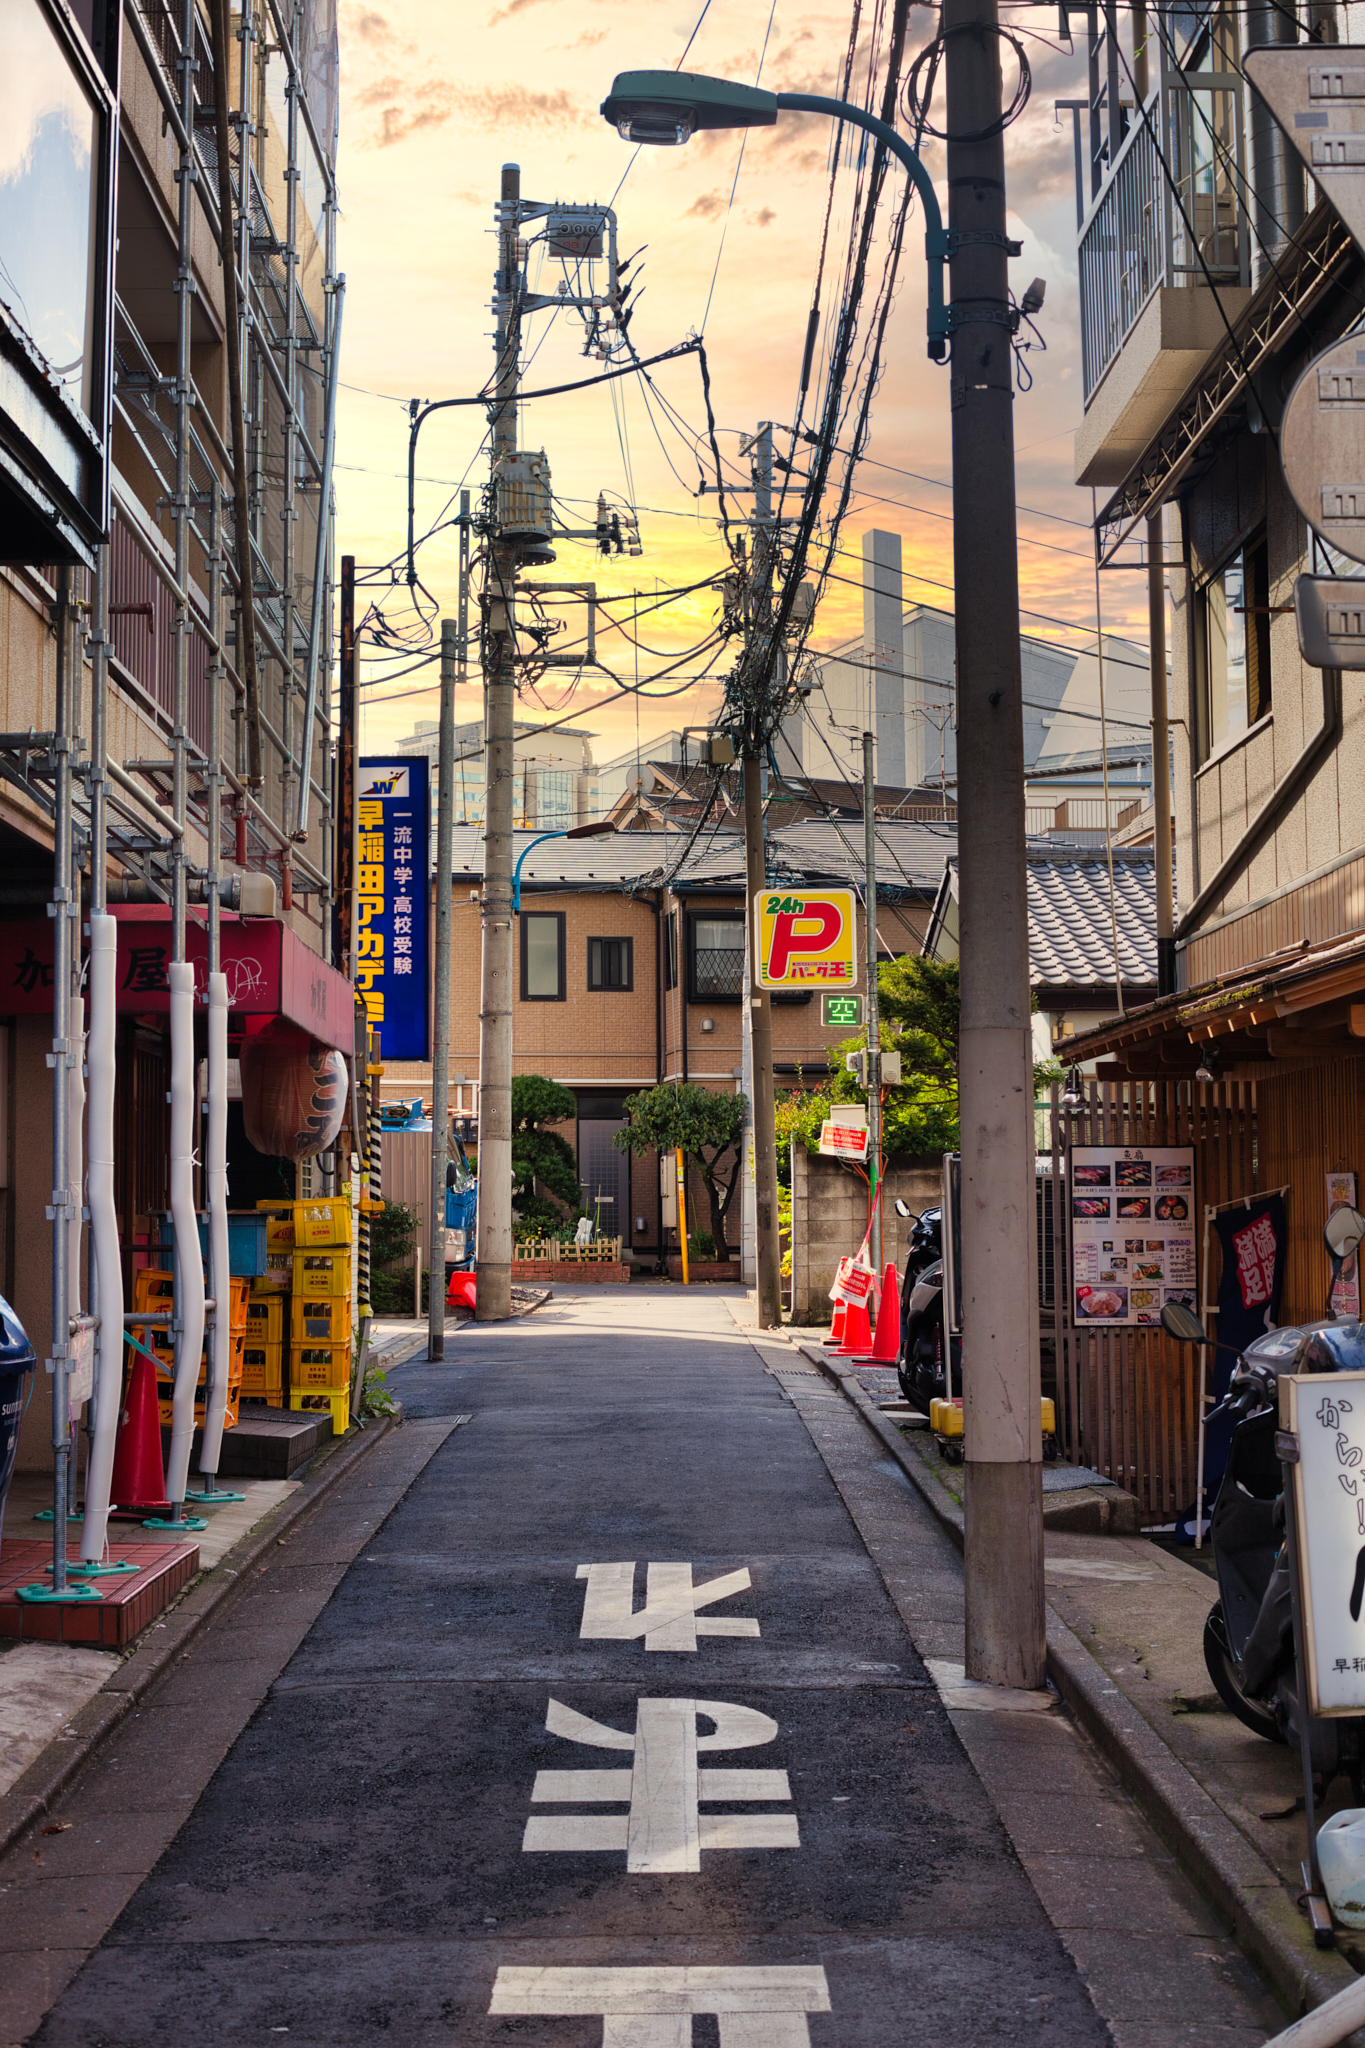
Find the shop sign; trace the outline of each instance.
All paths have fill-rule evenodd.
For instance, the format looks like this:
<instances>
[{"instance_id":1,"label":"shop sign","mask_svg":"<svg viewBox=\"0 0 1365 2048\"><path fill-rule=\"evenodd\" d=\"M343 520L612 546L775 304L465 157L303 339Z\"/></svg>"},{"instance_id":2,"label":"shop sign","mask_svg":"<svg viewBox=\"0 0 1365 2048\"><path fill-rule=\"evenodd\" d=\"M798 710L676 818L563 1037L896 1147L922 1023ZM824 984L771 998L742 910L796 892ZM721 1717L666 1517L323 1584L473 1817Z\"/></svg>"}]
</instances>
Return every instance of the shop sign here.
<instances>
[{"instance_id":1,"label":"shop sign","mask_svg":"<svg viewBox=\"0 0 1365 2048\"><path fill-rule=\"evenodd\" d=\"M863 1023L863 999L861 995L822 994L821 999L823 1028L861 1029Z\"/></svg>"},{"instance_id":2,"label":"shop sign","mask_svg":"<svg viewBox=\"0 0 1365 2048\"><path fill-rule=\"evenodd\" d=\"M778 989L836 987L851 991L858 981L857 956L856 897L852 889L823 889L793 892L765 889L753 898L754 935L757 950L759 987Z\"/></svg>"},{"instance_id":3,"label":"shop sign","mask_svg":"<svg viewBox=\"0 0 1365 2048\"><path fill-rule=\"evenodd\" d=\"M1365 1485L1365 1372L1285 1376L1280 1384L1288 1399L1287 1425L1297 1440L1298 1462L1292 1466L1301 1601L1310 1711L1316 1715L1359 1714L1365 1711Z\"/></svg>"},{"instance_id":4,"label":"shop sign","mask_svg":"<svg viewBox=\"0 0 1365 2048\"><path fill-rule=\"evenodd\" d=\"M428 942L430 891L428 886L429 764L424 756L361 759L357 800L358 848L356 867L357 932L355 985L365 1005L371 1027L379 1034L382 1056L397 1060L424 1060L429 1057Z\"/></svg>"},{"instance_id":5,"label":"shop sign","mask_svg":"<svg viewBox=\"0 0 1365 2048\"><path fill-rule=\"evenodd\" d=\"M1173 1300L1197 1310L1194 1163L1192 1147L1123 1148L1073 1146L1068 1159L1074 1320L1076 1325L1159 1325L1162 1305Z\"/></svg>"}]
</instances>

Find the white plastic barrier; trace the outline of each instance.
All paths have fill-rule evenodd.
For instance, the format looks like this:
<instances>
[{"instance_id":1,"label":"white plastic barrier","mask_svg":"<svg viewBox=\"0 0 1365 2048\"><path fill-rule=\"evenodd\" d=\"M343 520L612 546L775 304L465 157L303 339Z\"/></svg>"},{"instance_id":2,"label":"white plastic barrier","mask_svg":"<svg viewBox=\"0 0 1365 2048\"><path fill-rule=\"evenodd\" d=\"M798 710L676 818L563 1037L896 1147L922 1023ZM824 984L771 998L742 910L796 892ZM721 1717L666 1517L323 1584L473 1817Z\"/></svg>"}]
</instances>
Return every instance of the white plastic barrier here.
<instances>
[{"instance_id":1,"label":"white plastic barrier","mask_svg":"<svg viewBox=\"0 0 1365 2048\"><path fill-rule=\"evenodd\" d=\"M89 1005L88 1200L91 1229L91 1254L100 1319L97 1341L92 1433L86 1476L81 1552L85 1562L100 1562L104 1550L115 1443L122 1392L124 1294L114 1183L114 1120L116 1025L117 920L105 914L92 914L90 921Z\"/></svg>"},{"instance_id":2,"label":"white plastic barrier","mask_svg":"<svg viewBox=\"0 0 1365 2048\"><path fill-rule=\"evenodd\" d=\"M205 1475L217 1474L228 1394L228 1377L232 1353L226 1158L228 1063L228 996L226 975L216 972L208 977L208 1112L206 1142L206 1166L211 1283L214 1302L209 1384L206 1390L205 1419L199 1469Z\"/></svg>"},{"instance_id":3,"label":"white plastic barrier","mask_svg":"<svg viewBox=\"0 0 1365 2048\"><path fill-rule=\"evenodd\" d=\"M188 962L169 966L171 1046L170 1190L176 1273L175 1305L180 1326L176 1338L171 1444L167 1467L167 1500L174 1504L185 1500L194 1428L194 1406L203 1345L205 1310L204 1272L194 1200L195 1063L194 1058L194 969Z\"/></svg>"}]
</instances>

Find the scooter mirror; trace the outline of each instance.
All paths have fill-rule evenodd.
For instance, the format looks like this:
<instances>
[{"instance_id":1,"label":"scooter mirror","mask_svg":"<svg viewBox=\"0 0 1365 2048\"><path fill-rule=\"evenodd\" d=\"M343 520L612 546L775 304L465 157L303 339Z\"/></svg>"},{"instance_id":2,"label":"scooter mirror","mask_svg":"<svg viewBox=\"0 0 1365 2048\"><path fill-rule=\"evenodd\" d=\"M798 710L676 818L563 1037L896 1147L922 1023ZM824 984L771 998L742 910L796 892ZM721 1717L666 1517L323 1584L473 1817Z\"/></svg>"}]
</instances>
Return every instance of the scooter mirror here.
<instances>
[{"instance_id":1,"label":"scooter mirror","mask_svg":"<svg viewBox=\"0 0 1365 2048\"><path fill-rule=\"evenodd\" d=\"M1343 1206L1333 1211L1324 1229L1324 1241L1332 1257L1343 1262L1357 1249L1365 1235L1365 1219L1355 1207Z\"/></svg>"},{"instance_id":2,"label":"scooter mirror","mask_svg":"<svg viewBox=\"0 0 1365 2048\"><path fill-rule=\"evenodd\" d=\"M1178 1342L1190 1344L1206 1344L1208 1340L1203 1327L1197 1316L1181 1303L1171 1302L1162 1307L1160 1319L1163 1329Z\"/></svg>"},{"instance_id":3,"label":"scooter mirror","mask_svg":"<svg viewBox=\"0 0 1365 2048\"><path fill-rule=\"evenodd\" d=\"M894 1206L896 1214L903 1219L909 1218L913 1213L907 1204L897 1196L894 1200Z\"/></svg>"}]
</instances>

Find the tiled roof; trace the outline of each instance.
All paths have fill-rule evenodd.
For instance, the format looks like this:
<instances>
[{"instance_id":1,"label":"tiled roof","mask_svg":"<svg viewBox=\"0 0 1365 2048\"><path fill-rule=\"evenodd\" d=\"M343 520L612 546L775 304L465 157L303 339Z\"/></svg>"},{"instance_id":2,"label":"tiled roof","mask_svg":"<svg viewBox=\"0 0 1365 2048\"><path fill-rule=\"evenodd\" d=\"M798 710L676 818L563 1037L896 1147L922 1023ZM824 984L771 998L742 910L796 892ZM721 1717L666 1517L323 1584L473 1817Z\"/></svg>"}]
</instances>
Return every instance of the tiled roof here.
<instances>
[{"instance_id":1,"label":"tiled roof","mask_svg":"<svg viewBox=\"0 0 1365 2048\"><path fill-rule=\"evenodd\" d=\"M1027 855L1031 984L1038 988L1114 983L1114 946L1107 860L1103 849L1030 849ZM1155 913L1155 862L1150 850L1115 850L1113 858L1114 896L1121 977L1126 986L1155 984L1157 977Z\"/></svg>"}]
</instances>

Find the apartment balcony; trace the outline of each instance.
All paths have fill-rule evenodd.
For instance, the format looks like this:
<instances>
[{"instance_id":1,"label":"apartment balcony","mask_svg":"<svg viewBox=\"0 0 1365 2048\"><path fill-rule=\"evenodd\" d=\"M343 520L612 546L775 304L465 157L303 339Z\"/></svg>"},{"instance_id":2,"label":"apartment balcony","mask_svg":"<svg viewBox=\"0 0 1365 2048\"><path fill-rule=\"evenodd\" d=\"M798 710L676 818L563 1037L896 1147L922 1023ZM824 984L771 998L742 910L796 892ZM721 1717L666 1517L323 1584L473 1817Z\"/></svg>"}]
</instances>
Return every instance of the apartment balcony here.
<instances>
[{"instance_id":1,"label":"apartment balcony","mask_svg":"<svg viewBox=\"0 0 1365 2048\"><path fill-rule=\"evenodd\" d=\"M1112 485L1122 482L1240 315L1251 297L1249 229L1242 201L1247 192L1241 77L1234 73L1168 73L1133 120L1079 233L1079 272L1085 414L1076 438L1075 471L1078 484Z\"/></svg>"}]
</instances>

